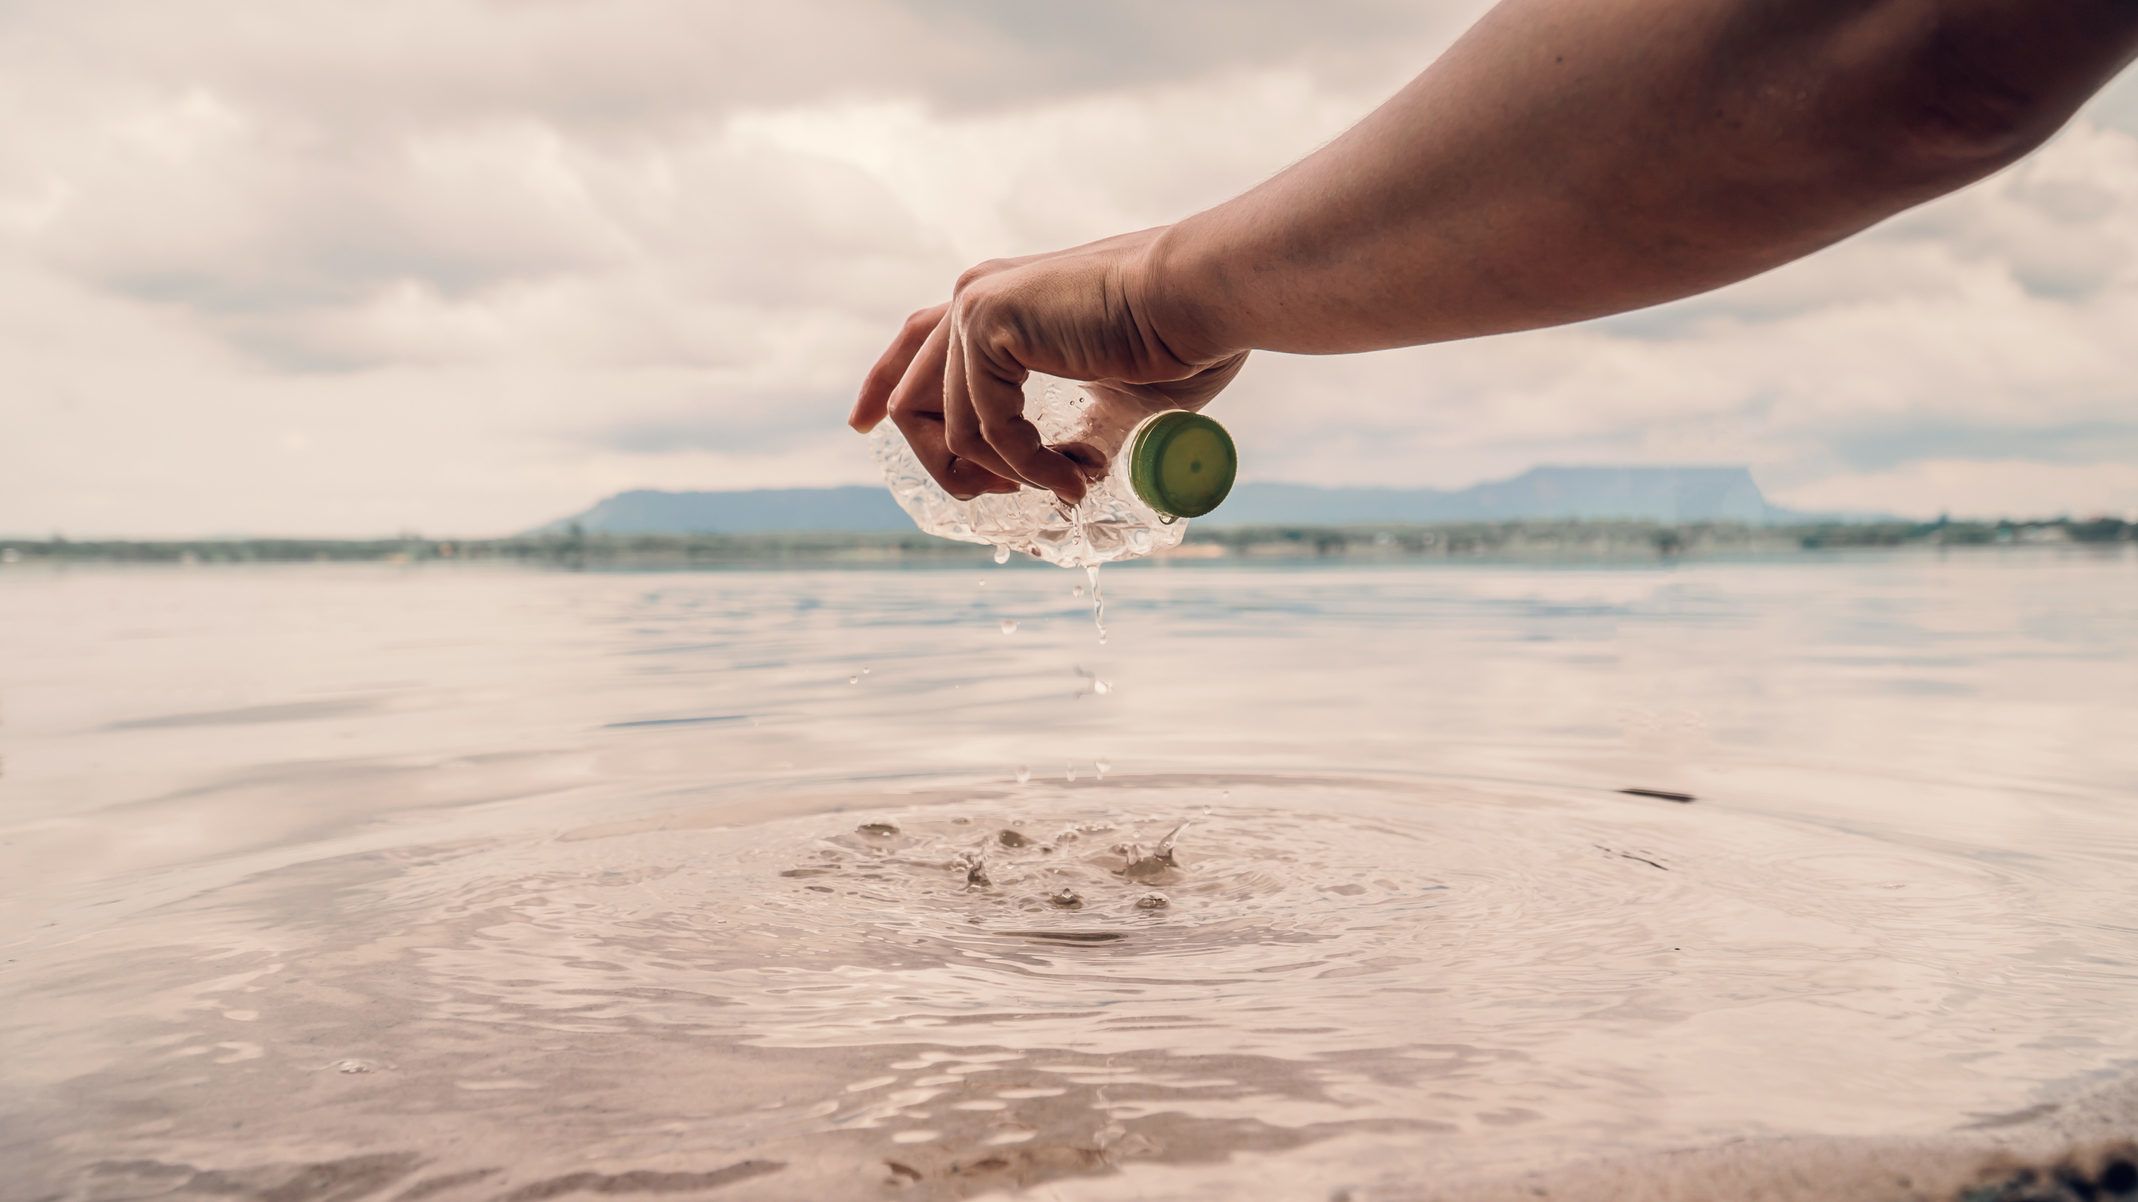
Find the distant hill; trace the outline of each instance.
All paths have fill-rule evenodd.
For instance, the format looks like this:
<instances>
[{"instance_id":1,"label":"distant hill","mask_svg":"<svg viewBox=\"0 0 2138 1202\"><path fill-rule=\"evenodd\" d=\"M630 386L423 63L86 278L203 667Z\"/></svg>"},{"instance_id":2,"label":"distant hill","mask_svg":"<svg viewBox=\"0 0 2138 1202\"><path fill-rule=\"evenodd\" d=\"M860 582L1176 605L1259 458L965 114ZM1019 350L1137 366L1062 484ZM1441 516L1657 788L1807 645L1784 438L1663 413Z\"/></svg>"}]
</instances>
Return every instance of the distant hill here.
<instances>
[{"instance_id":1,"label":"distant hill","mask_svg":"<svg viewBox=\"0 0 2138 1202\"><path fill-rule=\"evenodd\" d=\"M1548 519L1639 520L1666 523L1717 522L1775 524L1833 519L1835 515L1802 514L1769 504L1746 467L1618 467L1562 466L1534 468L1515 477L1455 490L1327 487L1284 483L1243 483L1216 513L1197 521L1211 525L1325 526ZM911 528L910 520L880 486L677 492L637 490L612 495L583 512L546 525L531 533L562 533L575 523L587 533L641 534L899 531Z\"/></svg>"},{"instance_id":2,"label":"distant hill","mask_svg":"<svg viewBox=\"0 0 2138 1202\"><path fill-rule=\"evenodd\" d=\"M1273 483L1242 486L1210 520L1233 524L1333 525L1551 519L1627 519L1673 523L1713 521L1770 524L1804 520L1810 517L1769 504L1746 467L1633 467L1547 466L1534 468L1515 477L1454 490L1323 487Z\"/></svg>"}]
</instances>

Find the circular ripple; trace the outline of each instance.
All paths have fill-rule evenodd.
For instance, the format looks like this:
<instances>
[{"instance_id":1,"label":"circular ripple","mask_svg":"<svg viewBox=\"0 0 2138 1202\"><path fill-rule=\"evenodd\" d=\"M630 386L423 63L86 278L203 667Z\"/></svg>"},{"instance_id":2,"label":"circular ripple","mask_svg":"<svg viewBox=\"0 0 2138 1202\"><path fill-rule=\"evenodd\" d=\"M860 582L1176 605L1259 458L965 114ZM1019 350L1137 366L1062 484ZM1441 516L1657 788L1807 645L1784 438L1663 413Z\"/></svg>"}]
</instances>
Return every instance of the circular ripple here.
<instances>
[{"instance_id":1,"label":"circular ripple","mask_svg":"<svg viewBox=\"0 0 2138 1202\"><path fill-rule=\"evenodd\" d=\"M1726 1127L1804 1108L1805 1121L1872 1121L1835 1100L1875 1097L1881 1113L1959 1113L2011 1079L2049 1080L2126 1036L2127 969L2061 970L2043 991L2044 966L2025 967L2051 894L2042 881L2000 865L1704 806L1649 805L1607 795L1537 790L1496 794L1408 781L1111 777L1103 787L1029 786L1010 795L901 804L722 827L711 814L577 832L553 843L472 851L385 883L372 916L420 933L419 982L439 1019L776 1048L930 1048L961 1063L1012 1054L1027 1073L1097 1084L1134 1063L1146 1087L1239 1093L1202 1070L1169 1084L1163 1064L1298 1064L1314 1095L1395 1117L1474 1104L1495 1114L1539 1111L1631 1133L1665 1073L1671 1096ZM908 1088L941 1092L964 1069L917 1077ZM1997 1032L2065 1031L2056 1050ZM1849 1047L1841 1061L1810 1050Z\"/></svg>"},{"instance_id":2,"label":"circular ripple","mask_svg":"<svg viewBox=\"0 0 2138 1202\"><path fill-rule=\"evenodd\" d=\"M482 879L441 882L450 910L471 920L465 946L431 955L464 1007L482 1004L488 1017L587 1027L662 1021L709 1027L755 1042L838 1044L877 1041L897 1032L962 1027L970 1039L1059 1039L1058 1047L1158 1048L1192 1030L1224 1031L1228 1049L1278 1053L1385 1046L1415 1037L1404 1008L1428 1004L1467 1012L1502 1005L1539 1015L1612 1005L1666 969L1659 961L1716 902L1700 896L1681 852L1557 803L1440 792L1430 799L1374 782L1210 782L1115 782L1102 790L1032 789L1014 806L995 801L900 806L723 828L640 830L543 847L540 872L517 876L486 855L458 865Z\"/></svg>"},{"instance_id":3,"label":"circular ripple","mask_svg":"<svg viewBox=\"0 0 2138 1202\"><path fill-rule=\"evenodd\" d=\"M1373 783L1157 782L1083 790L1031 788L1017 800L898 806L732 827L631 829L528 849L476 853L396 884L395 911L421 905L466 933L425 953L461 1015L592 1029L656 1022L715 1027L761 1042L841 1043L881 1039L890 1030L1008 1025L1025 1037L1050 1024L1086 1043L1095 1029L1171 1031L1229 1025L1244 1043L1297 1049L1309 1029L1338 1033L1337 1013L1360 1006L1373 978L1399 978L1428 959L1454 965L1481 947L1480 923L1611 923L1596 902L1638 872L1642 892L1668 885L1655 868L1611 856L1579 825L1550 821L1554 808L1450 798L1429 806ZM1349 1021L1347 1045L1386 1037L1385 998ZM1389 988L1436 991L1436 981L1393 979Z\"/></svg>"}]
</instances>

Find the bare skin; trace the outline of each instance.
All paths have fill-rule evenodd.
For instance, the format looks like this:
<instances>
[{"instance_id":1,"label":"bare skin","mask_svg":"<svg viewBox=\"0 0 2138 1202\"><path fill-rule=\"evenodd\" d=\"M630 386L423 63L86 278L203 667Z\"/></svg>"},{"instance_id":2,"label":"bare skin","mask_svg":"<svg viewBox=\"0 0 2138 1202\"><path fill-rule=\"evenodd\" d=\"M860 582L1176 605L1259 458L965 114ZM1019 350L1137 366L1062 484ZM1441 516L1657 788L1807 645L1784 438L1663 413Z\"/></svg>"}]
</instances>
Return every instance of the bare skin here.
<instances>
[{"instance_id":1,"label":"bare skin","mask_svg":"<svg viewBox=\"0 0 2138 1202\"><path fill-rule=\"evenodd\" d=\"M1342 137L1242 196L1177 223L1050 254L986 262L961 275L948 303L914 313L864 383L849 423L864 432L889 415L937 481L960 498L1032 485L1076 503L1113 448L1102 437L1156 408L1201 408L1236 376L1250 350L1347 354L1588 320L1694 295L1770 270L2011 164L2052 135L2090 95L2138 55L2138 0L1504 0L1431 67ZM1022 381L1030 371L1092 381L1100 411L1091 445L1047 447L1023 412Z\"/></svg>"}]
</instances>

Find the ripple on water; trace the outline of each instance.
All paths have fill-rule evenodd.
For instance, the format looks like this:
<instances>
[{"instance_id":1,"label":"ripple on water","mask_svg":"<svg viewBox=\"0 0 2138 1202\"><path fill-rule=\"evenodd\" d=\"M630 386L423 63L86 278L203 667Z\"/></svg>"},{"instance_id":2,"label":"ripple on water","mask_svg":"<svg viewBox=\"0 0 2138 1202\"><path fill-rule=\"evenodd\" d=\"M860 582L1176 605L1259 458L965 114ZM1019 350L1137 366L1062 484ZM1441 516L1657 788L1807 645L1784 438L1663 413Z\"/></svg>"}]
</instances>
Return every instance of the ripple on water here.
<instances>
[{"instance_id":1,"label":"ripple on water","mask_svg":"<svg viewBox=\"0 0 2138 1202\"><path fill-rule=\"evenodd\" d=\"M1853 1117L1830 1099L1837 1081L1860 1076L1883 1113L1947 1114L1996 1073L2053 1078L2055 1053L1999 1042L1995 1030L2044 1030L2044 1010L2070 1004L2076 1062L2129 1027L2100 996L2045 995L2012 970L2011 955L2035 937L2042 884L1992 864L1731 813L1572 795L1495 796L1376 782L1125 780L1099 791L1030 785L1011 796L822 814L736 827L616 828L545 846L462 857L437 900L474 920L463 942L426 949L461 1018L611 1032L669 1025L760 1047L945 1047L1104 1056L1261 1056L1299 1062L1373 1056L1390 1080L1361 1090L1396 1113L1441 1108L1432 1096L1474 1099L1483 1113L1653 1104L1649 1072L1670 1072L1677 1106L1715 1101L1719 1120L1790 1111ZM1773 1055L1776 1023L1815 1044L1856 1049L1842 1065Z\"/></svg>"},{"instance_id":2,"label":"ripple on water","mask_svg":"<svg viewBox=\"0 0 2138 1202\"><path fill-rule=\"evenodd\" d=\"M2135 1044L2130 937L2089 930L2085 956L2054 937L2109 907L2111 861L2041 865L1744 813L1722 798L1685 806L1611 793L1345 778L1139 777L1114 775L1103 788L1044 782L909 798L747 823L715 807L520 841L333 862L275 886L277 899L333 897L329 942L288 967L323 1010L225 996L233 968L218 958L191 1013L259 1013L241 1028L268 1056L214 1033L176 1030L166 1059L190 1072L272 1075L281 1048L304 1047L323 1102L450 1097L454 1114L516 1131L568 1114L580 1139L595 1112L619 1157L671 1121L722 1134L722 1154L874 1172L893 1162L925 1181L1030 1182L1145 1157L1279 1150L1345 1133L1378 1139L1373 1156L1429 1157L1435 1171L1575 1147L1656 1147L1768 1133L1931 1131L1992 1113ZM320 1129L326 1114L243 1116L247 1131ZM584 1108L555 1111L557 1089L575 1090ZM812 1196L784 1178L769 1197Z\"/></svg>"}]
</instances>

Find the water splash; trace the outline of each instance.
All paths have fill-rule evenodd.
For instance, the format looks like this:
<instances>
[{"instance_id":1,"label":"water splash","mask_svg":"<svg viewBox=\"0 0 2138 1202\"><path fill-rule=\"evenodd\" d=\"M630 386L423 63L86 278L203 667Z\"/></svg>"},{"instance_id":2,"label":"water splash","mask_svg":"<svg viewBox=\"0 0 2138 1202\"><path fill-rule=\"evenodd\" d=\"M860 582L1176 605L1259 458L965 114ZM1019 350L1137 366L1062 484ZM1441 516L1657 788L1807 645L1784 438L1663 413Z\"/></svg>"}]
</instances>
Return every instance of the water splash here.
<instances>
[{"instance_id":1,"label":"water splash","mask_svg":"<svg viewBox=\"0 0 2138 1202\"><path fill-rule=\"evenodd\" d=\"M1107 640L1105 622L1104 601L1099 582L1099 565L1093 564L1085 567L1091 597L1093 619L1098 632L1098 641L1103 645Z\"/></svg>"}]
</instances>

